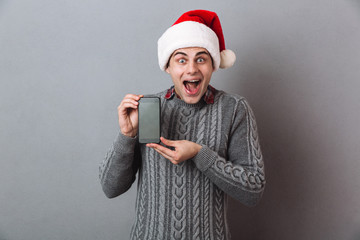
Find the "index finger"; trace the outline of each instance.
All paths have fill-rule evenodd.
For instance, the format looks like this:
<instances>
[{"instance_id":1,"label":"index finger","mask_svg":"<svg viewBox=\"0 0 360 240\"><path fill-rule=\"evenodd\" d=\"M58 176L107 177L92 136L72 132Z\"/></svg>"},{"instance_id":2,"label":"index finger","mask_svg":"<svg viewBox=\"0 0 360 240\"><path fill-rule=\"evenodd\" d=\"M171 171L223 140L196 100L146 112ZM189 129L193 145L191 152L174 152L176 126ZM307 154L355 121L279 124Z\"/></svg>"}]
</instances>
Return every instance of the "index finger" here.
<instances>
[{"instance_id":1,"label":"index finger","mask_svg":"<svg viewBox=\"0 0 360 240\"><path fill-rule=\"evenodd\" d=\"M123 98L126 99L131 99L137 101L138 101L143 97L145 96L143 95L129 94L128 94Z\"/></svg>"},{"instance_id":2,"label":"index finger","mask_svg":"<svg viewBox=\"0 0 360 240\"><path fill-rule=\"evenodd\" d=\"M169 140L163 137L160 137L161 142L167 146L173 147L177 147L176 146L177 141Z\"/></svg>"},{"instance_id":3,"label":"index finger","mask_svg":"<svg viewBox=\"0 0 360 240\"><path fill-rule=\"evenodd\" d=\"M152 143L150 143L145 146L147 146L154 149L160 153L164 154L170 157L173 157L175 153L174 151L165 147L160 145L161 144Z\"/></svg>"}]
</instances>

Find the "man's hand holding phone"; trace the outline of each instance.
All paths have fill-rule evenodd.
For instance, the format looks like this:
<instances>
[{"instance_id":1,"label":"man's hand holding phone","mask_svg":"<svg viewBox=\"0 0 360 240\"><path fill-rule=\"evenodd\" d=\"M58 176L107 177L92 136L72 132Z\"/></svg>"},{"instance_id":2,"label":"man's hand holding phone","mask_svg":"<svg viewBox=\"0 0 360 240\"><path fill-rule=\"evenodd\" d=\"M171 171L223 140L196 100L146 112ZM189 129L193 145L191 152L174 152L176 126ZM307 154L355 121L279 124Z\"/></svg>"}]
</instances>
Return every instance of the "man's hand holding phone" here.
<instances>
[{"instance_id":1,"label":"man's hand holding phone","mask_svg":"<svg viewBox=\"0 0 360 240\"><path fill-rule=\"evenodd\" d=\"M174 149L172 150L154 142L146 142L146 138L139 141L142 142L147 143L147 147L152 148L169 160L174 164L178 164L191 158L195 156L201 149L201 145L188 141L184 140L172 141L161 137L159 140L165 145ZM138 134L139 122L139 100L145 96L143 95L127 94L122 101L118 107L119 125L122 133L126 136L130 137L134 137ZM152 113L155 108L152 109ZM156 106L156 104L151 106Z\"/></svg>"},{"instance_id":2,"label":"man's hand holding phone","mask_svg":"<svg viewBox=\"0 0 360 240\"><path fill-rule=\"evenodd\" d=\"M120 131L121 129L122 134L129 137L135 137L137 134L138 126L139 122L138 117L138 108L139 102L138 102L143 96L144 95L127 94L122 101L118 107L118 112Z\"/></svg>"}]
</instances>

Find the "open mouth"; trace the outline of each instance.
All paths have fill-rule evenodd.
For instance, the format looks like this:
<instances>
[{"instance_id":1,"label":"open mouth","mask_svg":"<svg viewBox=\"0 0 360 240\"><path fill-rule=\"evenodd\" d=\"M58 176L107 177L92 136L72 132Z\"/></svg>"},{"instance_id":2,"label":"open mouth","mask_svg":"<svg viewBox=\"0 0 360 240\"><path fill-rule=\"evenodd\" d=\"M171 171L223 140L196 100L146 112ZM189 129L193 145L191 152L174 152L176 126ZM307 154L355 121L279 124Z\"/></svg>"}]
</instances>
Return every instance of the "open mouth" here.
<instances>
[{"instance_id":1,"label":"open mouth","mask_svg":"<svg viewBox=\"0 0 360 240\"><path fill-rule=\"evenodd\" d=\"M201 80L187 80L183 82L184 85L187 93L192 95L197 93L199 89Z\"/></svg>"}]
</instances>

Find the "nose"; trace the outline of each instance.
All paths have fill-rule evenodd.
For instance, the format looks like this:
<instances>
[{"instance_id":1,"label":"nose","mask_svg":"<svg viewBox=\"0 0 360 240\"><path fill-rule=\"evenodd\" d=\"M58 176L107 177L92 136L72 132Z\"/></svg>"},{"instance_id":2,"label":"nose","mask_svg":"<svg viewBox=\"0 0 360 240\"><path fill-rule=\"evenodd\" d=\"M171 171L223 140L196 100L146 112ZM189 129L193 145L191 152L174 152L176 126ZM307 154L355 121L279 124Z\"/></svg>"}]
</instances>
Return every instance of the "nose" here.
<instances>
[{"instance_id":1,"label":"nose","mask_svg":"<svg viewBox=\"0 0 360 240\"><path fill-rule=\"evenodd\" d=\"M196 62L194 61L192 61L188 63L188 65L187 70L188 74L194 74L198 72L198 67Z\"/></svg>"}]
</instances>

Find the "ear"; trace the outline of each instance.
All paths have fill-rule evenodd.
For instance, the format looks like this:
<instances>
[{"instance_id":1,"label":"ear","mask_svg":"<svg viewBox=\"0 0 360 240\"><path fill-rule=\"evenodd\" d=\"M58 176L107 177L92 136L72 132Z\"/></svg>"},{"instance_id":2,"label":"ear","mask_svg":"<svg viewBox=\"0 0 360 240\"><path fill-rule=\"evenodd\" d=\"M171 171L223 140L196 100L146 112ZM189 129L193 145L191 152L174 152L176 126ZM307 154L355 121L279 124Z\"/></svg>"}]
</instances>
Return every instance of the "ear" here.
<instances>
[{"instance_id":1,"label":"ear","mask_svg":"<svg viewBox=\"0 0 360 240\"><path fill-rule=\"evenodd\" d=\"M170 73L169 67L168 66L165 70L169 75Z\"/></svg>"}]
</instances>

